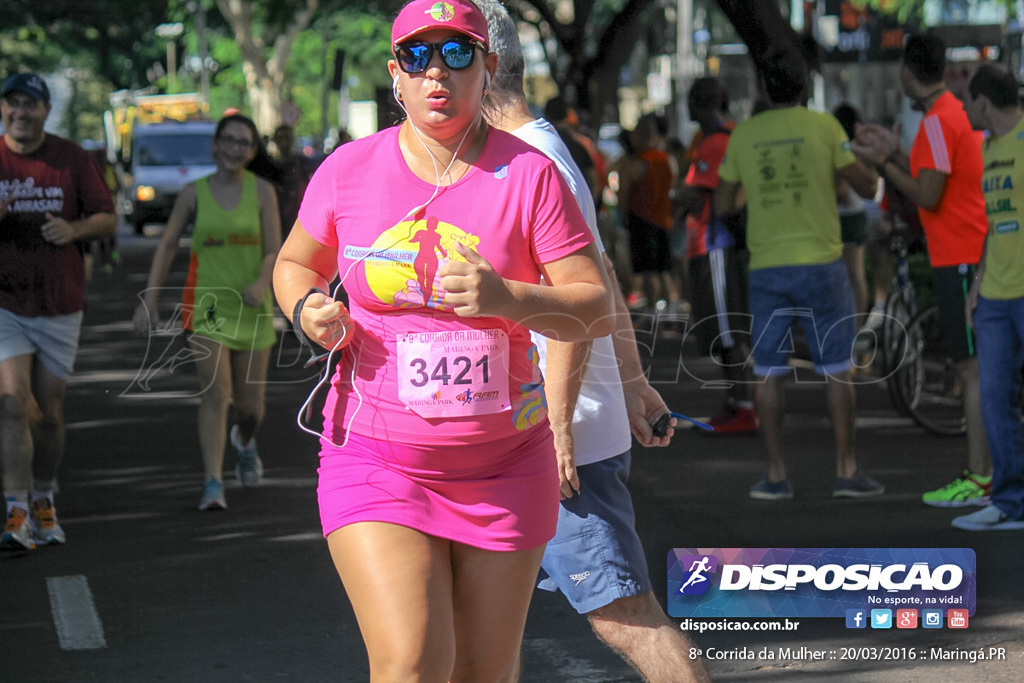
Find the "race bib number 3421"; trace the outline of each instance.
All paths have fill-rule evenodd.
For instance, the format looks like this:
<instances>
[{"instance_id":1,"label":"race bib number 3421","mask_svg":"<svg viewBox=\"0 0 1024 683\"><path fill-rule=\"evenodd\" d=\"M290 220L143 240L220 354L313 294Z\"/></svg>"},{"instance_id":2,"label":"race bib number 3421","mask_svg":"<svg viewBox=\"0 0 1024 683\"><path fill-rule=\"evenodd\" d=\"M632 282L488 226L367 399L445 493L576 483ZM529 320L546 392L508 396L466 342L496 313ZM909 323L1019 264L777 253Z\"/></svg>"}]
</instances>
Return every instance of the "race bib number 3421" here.
<instances>
[{"instance_id":1,"label":"race bib number 3421","mask_svg":"<svg viewBox=\"0 0 1024 683\"><path fill-rule=\"evenodd\" d=\"M397 352L399 372L399 397L408 408L425 418L459 417L495 413L510 409L511 405L508 383L509 340L504 331L494 329L404 333L397 336Z\"/></svg>"}]
</instances>

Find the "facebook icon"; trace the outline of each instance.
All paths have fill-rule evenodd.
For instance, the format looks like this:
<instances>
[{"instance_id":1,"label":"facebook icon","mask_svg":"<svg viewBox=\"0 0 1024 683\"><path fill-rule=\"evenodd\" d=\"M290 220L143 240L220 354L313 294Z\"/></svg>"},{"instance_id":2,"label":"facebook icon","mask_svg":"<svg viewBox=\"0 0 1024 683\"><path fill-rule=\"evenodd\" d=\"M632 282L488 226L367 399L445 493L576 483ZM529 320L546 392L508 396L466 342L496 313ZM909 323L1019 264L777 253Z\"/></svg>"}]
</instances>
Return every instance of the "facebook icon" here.
<instances>
[{"instance_id":1,"label":"facebook icon","mask_svg":"<svg viewBox=\"0 0 1024 683\"><path fill-rule=\"evenodd\" d=\"M867 625L866 611L862 609L846 609L846 627L849 629L864 629Z\"/></svg>"}]
</instances>

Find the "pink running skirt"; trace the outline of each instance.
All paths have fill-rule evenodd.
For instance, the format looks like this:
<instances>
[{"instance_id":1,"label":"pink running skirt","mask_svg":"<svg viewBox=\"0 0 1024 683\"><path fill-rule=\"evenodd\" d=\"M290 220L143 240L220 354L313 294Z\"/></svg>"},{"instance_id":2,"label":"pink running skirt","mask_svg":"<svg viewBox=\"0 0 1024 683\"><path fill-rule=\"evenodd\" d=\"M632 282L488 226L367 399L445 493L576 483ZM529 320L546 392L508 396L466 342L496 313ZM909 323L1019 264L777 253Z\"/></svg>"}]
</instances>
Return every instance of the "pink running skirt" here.
<instances>
[{"instance_id":1,"label":"pink running skirt","mask_svg":"<svg viewBox=\"0 0 1024 683\"><path fill-rule=\"evenodd\" d=\"M347 524L367 521L388 522L483 549L502 551L524 550L542 545L554 535L559 502L558 479L551 432L546 422L527 431L523 439L460 446L432 447L389 442L351 433L343 450L321 439L318 497L324 537Z\"/></svg>"}]
</instances>

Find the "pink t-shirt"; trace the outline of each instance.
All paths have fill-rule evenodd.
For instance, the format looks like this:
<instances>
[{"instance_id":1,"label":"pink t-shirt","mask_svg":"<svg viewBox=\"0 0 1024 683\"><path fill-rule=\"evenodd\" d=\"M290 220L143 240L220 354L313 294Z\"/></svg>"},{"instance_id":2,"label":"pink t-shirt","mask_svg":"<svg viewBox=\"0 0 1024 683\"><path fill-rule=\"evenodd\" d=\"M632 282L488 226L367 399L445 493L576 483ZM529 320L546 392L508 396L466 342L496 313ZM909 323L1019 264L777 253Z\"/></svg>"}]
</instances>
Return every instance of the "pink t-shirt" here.
<instances>
[{"instance_id":1,"label":"pink t-shirt","mask_svg":"<svg viewBox=\"0 0 1024 683\"><path fill-rule=\"evenodd\" d=\"M401 155L397 126L341 147L325 160L310 181L299 212L299 222L314 239L338 250L338 265L357 330L345 350L324 409L326 436L339 443L346 428L365 436L413 444L472 444L503 439L546 424L546 408L538 356L526 328L503 318L460 318L444 305L438 272L449 259L463 260L454 247L456 241L476 249L504 278L533 283L540 282L540 265L563 258L591 243L593 239L570 191L552 161L510 134L491 129L479 160L458 182L442 189L428 207L407 218L407 212L428 201L436 188L412 174Z\"/></svg>"}]
</instances>

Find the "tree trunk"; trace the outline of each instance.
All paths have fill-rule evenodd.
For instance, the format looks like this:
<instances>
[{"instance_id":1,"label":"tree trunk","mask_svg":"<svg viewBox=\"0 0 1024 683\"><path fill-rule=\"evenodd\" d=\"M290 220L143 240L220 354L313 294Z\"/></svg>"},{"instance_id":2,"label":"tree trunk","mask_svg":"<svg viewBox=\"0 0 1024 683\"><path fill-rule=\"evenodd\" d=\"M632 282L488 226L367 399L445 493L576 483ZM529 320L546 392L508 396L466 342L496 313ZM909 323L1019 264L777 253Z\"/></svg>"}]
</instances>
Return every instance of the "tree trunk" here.
<instances>
[{"instance_id":1,"label":"tree trunk","mask_svg":"<svg viewBox=\"0 0 1024 683\"><path fill-rule=\"evenodd\" d=\"M266 70L262 75L247 62L244 68L253 120L260 132L269 135L279 124L282 101L279 88L275 85L273 77Z\"/></svg>"},{"instance_id":2,"label":"tree trunk","mask_svg":"<svg viewBox=\"0 0 1024 683\"><path fill-rule=\"evenodd\" d=\"M728 18L747 47L759 74L765 59L774 49L787 45L801 46L801 38L781 13L778 0L716 0L718 5Z\"/></svg>"},{"instance_id":3,"label":"tree trunk","mask_svg":"<svg viewBox=\"0 0 1024 683\"><path fill-rule=\"evenodd\" d=\"M261 133L270 134L280 122L285 70L292 46L297 35L310 25L313 16L319 5L319 0L303 0L303 6L292 13L287 24L280 28L266 27L262 35L256 35L253 31L253 11L257 3L246 0L216 0L219 10L232 29L244 61L244 70L254 122ZM272 46L271 54L268 58L267 45Z\"/></svg>"}]
</instances>

